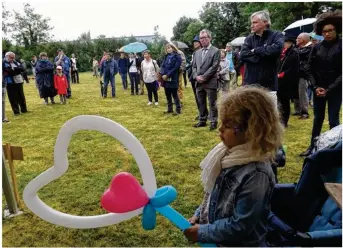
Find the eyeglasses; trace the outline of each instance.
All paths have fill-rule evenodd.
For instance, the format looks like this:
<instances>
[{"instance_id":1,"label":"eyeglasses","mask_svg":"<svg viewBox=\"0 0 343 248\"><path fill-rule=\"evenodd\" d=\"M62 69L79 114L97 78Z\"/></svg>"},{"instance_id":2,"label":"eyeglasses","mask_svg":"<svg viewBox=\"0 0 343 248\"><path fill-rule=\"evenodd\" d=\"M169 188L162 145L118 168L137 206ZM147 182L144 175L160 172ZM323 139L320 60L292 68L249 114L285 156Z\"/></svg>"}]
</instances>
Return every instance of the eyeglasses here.
<instances>
[{"instance_id":1,"label":"eyeglasses","mask_svg":"<svg viewBox=\"0 0 343 248\"><path fill-rule=\"evenodd\" d=\"M200 37L201 41L202 39L206 39L210 37Z\"/></svg>"},{"instance_id":2,"label":"eyeglasses","mask_svg":"<svg viewBox=\"0 0 343 248\"><path fill-rule=\"evenodd\" d=\"M324 34L330 34L334 31L336 30L334 29L330 29L326 30L322 30L322 34L326 35Z\"/></svg>"}]
</instances>

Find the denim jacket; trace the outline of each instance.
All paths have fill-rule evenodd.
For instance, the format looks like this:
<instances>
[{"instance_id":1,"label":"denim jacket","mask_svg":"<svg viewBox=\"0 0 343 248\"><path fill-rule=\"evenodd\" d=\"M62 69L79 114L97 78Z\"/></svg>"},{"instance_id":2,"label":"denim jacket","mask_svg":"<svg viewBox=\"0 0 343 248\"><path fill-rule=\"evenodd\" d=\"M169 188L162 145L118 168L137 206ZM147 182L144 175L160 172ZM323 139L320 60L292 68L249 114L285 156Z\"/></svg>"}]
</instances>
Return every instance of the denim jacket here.
<instances>
[{"instance_id":1,"label":"denim jacket","mask_svg":"<svg viewBox=\"0 0 343 248\"><path fill-rule=\"evenodd\" d=\"M242 166L238 166L222 170L221 174L217 178L214 188L210 196L208 214L209 224L201 224L198 233L198 241L204 243L215 243L224 246L265 246L264 243L266 231L267 218L270 208L270 200L275 183L275 179L270 162L261 162L257 163L252 163ZM201 208L206 206L200 206L194 214L199 217Z\"/></svg>"}]
</instances>

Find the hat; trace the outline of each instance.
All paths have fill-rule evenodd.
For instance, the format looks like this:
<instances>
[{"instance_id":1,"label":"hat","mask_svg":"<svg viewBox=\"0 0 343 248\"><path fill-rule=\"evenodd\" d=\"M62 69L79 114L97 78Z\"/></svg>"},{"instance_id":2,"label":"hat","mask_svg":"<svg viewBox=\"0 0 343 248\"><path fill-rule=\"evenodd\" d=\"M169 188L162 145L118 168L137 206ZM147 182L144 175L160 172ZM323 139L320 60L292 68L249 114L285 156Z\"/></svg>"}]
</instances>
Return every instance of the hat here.
<instances>
[{"instance_id":1,"label":"hat","mask_svg":"<svg viewBox=\"0 0 343 248\"><path fill-rule=\"evenodd\" d=\"M309 33L309 34L311 38L319 41L323 41L324 40L323 36L318 35L313 32Z\"/></svg>"},{"instance_id":2,"label":"hat","mask_svg":"<svg viewBox=\"0 0 343 248\"><path fill-rule=\"evenodd\" d=\"M62 66L57 66L56 70L57 69L61 69L62 71Z\"/></svg>"},{"instance_id":3,"label":"hat","mask_svg":"<svg viewBox=\"0 0 343 248\"><path fill-rule=\"evenodd\" d=\"M193 40L193 42L200 42L199 36L197 35L196 35Z\"/></svg>"},{"instance_id":4,"label":"hat","mask_svg":"<svg viewBox=\"0 0 343 248\"><path fill-rule=\"evenodd\" d=\"M296 37L290 34L287 34L286 32L285 37L285 42L288 41L293 42L295 45L296 41Z\"/></svg>"}]
</instances>

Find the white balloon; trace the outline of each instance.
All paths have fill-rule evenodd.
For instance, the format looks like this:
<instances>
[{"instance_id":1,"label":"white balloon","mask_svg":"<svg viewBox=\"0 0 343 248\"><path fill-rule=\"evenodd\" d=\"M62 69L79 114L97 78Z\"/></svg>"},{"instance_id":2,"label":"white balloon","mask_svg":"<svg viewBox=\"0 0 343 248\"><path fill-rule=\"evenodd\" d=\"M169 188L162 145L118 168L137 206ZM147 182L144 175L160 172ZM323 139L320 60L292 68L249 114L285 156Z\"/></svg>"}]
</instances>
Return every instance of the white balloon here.
<instances>
[{"instance_id":1,"label":"white balloon","mask_svg":"<svg viewBox=\"0 0 343 248\"><path fill-rule=\"evenodd\" d=\"M141 173L144 188L149 197L153 197L157 189L155 174L149 157L143 146L135 136L125 128L119 124L109 119L98 116L81 115L73 118L65 123L58 135L54 151L54 166L44 172L28 183L24 190L23 197L26 206L34 213L45 221L58 225L70 228L79 228L81 229L103 227L122 222L137 216L143 212L143 208L123 214L116 214L112 213L108 214L93 216L79 216L63 213L51 208L47 205L37 196L37 192L43 187L64 174L68 168L68 163L67 150L73 134L81 130L96 130L110 135L118 140L131 152L137 163Z\"/></svg>"}]
</instances>

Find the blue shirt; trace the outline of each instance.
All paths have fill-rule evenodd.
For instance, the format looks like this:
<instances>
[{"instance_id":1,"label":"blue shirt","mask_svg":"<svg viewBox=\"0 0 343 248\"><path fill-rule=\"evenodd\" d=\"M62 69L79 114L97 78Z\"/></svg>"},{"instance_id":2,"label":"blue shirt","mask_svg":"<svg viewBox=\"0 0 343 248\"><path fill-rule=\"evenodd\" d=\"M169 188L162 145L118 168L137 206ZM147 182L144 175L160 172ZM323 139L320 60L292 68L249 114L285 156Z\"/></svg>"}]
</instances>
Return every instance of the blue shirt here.
<instances>
[{"instance_id":1,"label":"blue shirt","mask_svg":"<svg viewBox=\"0 0 343 248\"><path fill-rule=\"evenodd\" d=\"M232 52L228 52L226 58L228 60L229 64L229 71L232 72L236 69L234 69L233 58L233 52L231 51Z\"/></svg>"}]
</instances>

